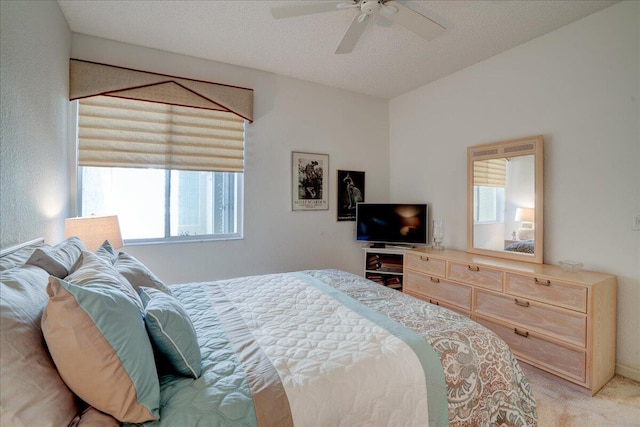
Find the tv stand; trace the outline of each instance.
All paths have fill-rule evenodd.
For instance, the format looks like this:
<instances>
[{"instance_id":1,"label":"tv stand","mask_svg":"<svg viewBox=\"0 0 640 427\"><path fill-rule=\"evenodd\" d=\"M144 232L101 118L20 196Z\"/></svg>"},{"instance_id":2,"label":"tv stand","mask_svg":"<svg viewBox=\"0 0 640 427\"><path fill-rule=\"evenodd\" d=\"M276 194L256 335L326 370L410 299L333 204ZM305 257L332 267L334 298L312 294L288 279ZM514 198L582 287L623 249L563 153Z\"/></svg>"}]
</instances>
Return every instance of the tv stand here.
<instances>
[{"instance_id":1,"label":"tv stand","mask_svg":"<svg viewBox=\"0 0 640 427\"><path fill-rule=\"evenodd\" d=\"M415 245L407 243L396 243L392 244L380 243L373 243L368 246L368 248L377 249L382 249L386 248L395 249L410 249L415 248Z\"/></svg>"},{"instance_id":2,"label":"tv stand","mask_svg":"<svg viewBox=\"0 0 640 427\"><path fill-rule=\"evenodd\" d=\"M364 276L369 279L381 285L389 287L398 290L402 291L404 251L405 249L382 244L381 246L373 244L363 248L365 253L364 260Z\"/></svg>"}]
</instances>

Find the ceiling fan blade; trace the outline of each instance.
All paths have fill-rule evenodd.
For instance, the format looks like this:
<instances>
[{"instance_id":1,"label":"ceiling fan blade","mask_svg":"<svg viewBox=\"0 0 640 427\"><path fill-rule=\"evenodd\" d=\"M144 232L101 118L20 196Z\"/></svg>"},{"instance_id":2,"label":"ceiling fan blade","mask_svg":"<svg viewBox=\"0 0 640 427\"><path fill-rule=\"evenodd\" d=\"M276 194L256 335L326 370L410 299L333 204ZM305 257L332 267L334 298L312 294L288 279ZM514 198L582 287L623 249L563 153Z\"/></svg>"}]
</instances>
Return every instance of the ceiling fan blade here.
<instances>
[{"instance_id":1,"label":"ceiling fan blade","mask_svg":"<svg viewBox=\"0 0 640 427\"><path fill-rule=\"evenodd\" d=\"M397 13L393 13L393 9L386 9L382 15L396 23L403 26L426 40L430 40L435 38L441 34L445 29L444 27L428 18L401 4L396 1L391 0L384 3L385 8L390 7L397 9Z\"/></svg>"},{"instance_id":2,"label":"ceiling fan blade","mask_svg":"<svg viewBox=\"0 0 640 427\"><path fill-rule=\"evenodd\" d=\"M345 2L333 1L326 1L321 3L310 3L287 6L273 7L271 9L272 16L277 19L293 17L306 15L320 13L335 11L339 10L338 5Z\"/></svg>"},{"instance_id":3,"label":"ceiling fan blade","mask_svg":"<svg viewBox=\"0 0 640 427\"><path fill-rule=\"evenodd\" d=\"M340 43L335 53L338 54L342 54L351 53L360 38L366 27L369 21L369 16L366 14L364 19L361 19L361 14L355 15L355 17L350 26L347 30Z\"/></svg>"}]
</instances>

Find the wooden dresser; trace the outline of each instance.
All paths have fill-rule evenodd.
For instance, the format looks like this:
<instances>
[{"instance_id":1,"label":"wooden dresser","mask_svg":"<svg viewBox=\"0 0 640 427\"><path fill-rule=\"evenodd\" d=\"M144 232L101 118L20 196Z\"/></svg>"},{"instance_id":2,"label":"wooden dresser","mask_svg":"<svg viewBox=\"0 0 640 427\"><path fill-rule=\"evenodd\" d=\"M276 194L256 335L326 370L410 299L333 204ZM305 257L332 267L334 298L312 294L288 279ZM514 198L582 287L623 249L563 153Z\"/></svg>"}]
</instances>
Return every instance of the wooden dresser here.
<instances>
[{"instance_id":1,"label":"wooden dresser","mask_svg":"<svg viewBox=\"0 0 640 427\"><path fill-rule=\"evenodd\" d=\"M579 385L594 394L613 377L615 369L616 327L616 276L588 271L568 272L557 266L534 264L472 254L462 251L422 248L407 250L404 257L404 292L426 301L446 307L465 315L491 329L507 342L516 356L523 361Z\"/></svg>"}]
</instances>

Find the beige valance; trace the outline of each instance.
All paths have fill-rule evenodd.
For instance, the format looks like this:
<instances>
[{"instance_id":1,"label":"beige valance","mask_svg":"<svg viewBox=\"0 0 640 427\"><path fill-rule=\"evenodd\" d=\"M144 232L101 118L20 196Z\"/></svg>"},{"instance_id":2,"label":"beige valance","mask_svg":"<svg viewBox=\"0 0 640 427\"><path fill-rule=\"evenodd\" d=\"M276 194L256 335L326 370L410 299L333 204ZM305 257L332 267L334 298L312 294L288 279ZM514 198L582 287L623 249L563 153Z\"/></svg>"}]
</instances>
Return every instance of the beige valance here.
<instances>
[{"instance_id":1,"label":"beige valance","mask_svg":"<svg viewBox=\"0 0 640 427\"><path fill-rule=\"evenodd\" d=\"M78 165L83 166L153 168L201 171L232 172L243 172L244 158L244 119L228 112L105 96L95 96L79 100L78 127Z\"/></svg>"},{"instance_id":2,"label":"beige valance","mask_svg":"<svg viewBox=\"0 0 640 427\"><path fill-rule=\"evenodd\" d=\"M474 186L499 187L506 188L506 166L507 158L499 158L497 159L474 160L473 164L474 170L474 180L473 182Z\"/></svg>"},{"instance_id":3,"label":"beige valance","mask_svg":"<svg viewBox=\"0 0 640 427\"><path fill-rule=\"evenodd\" d=\"M82 99L99 95L146 101L166 104L229 112L249 121L253 122L253 89L238 87L215 83L177 77L74 59L70 59L70 100Z\"/></svg>"}]
</instances>

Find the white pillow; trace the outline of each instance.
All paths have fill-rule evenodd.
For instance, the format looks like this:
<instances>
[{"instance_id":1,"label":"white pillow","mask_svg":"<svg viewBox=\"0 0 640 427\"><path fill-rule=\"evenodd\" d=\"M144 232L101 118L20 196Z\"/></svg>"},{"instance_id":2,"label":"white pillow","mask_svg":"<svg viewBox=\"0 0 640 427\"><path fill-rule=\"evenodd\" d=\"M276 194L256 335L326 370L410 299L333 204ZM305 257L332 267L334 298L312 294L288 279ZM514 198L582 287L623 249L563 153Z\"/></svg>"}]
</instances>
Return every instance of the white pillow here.
<instances>
[{"instance_id":1,"label":"white pillow","mask_svg":"<svg viewBox=\"0 0 640 427\"><path fill-rule=\"evenodd\" d=\"M0 365L2 394L0 392L0 417L3 426L67 426L79 410L74 394L69 390L59 375L45 345L41 329L41 317L48 298L46 287L49 275L45 270L35 266L27 265L0 272L0 346L1 350Z\"/></svg>"}]
</instances>

